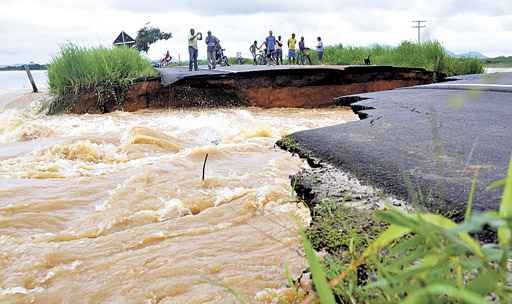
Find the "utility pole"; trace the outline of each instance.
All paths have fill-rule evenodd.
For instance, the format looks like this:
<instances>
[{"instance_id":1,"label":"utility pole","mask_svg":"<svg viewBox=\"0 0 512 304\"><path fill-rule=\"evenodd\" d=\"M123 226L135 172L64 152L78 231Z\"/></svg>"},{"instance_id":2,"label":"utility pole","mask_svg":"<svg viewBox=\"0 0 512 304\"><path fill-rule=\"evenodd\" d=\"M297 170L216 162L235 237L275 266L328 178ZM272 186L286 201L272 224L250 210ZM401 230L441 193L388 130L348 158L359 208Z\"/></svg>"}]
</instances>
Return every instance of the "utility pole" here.
<instances>
[{"instance_id":1,"label":"utility pole","mask_svg":"<svg viewBox=\"0 0 512 304\"><path fill-rule=\"evenodd\" d=\"M421 42L421 29L426 27L427 26L422 24L428 22L424 20L415 20L411 22L417 23L416 24L416 25L412 27L415 28L418 30L418 44L422 43Z\"/></svg>"}]
</instances>

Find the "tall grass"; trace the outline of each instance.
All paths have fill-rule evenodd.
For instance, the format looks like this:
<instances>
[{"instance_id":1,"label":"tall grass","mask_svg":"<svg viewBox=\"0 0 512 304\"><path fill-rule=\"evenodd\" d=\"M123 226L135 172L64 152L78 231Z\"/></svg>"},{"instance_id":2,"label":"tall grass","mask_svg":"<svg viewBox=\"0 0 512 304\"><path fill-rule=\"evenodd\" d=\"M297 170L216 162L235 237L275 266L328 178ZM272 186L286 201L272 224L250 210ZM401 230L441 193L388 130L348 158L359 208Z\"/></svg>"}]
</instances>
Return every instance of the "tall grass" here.
<instances>
[{"instance_id":1,"label":"tall grass","mask_svg":"<svg viewBox=\"0 0 512 304\"><path fill-rule=\"evenodd\" d=\"M370 47L346 47L340 46L326 47L324 54L324 63L340 65L363 64L364 60L367 56L371 57L372 64L424 68L431 71L446 73L449 76L467 74L476 74L483 73L484 69L484 62L476 58L457 58L449 56L446 51L440 43L436 41L431 41L419 44L408 42L403 42L397 47L390 47L377 45Z\"/></svg>"},{"instance_id":2,"label":"tall grass","mask_svg":"<svg viewBox=\"0 0 512 304\"><path fill-rule=\"evenodd\" d=\"M84 48L70 43L61 48L60 53L52 59L48 69L48 73L50 93L55 97L50 112L56 112L60 110L66 110L62 107L67 105L72 97L91 92L97 95L99 103L103 103L115 98L117 103L123 101L119 99L121 94L136 78L156 75L156 72L148 60L142 57L137 50L123 47L109 48L102 47L92 48Z\"/></svg>"},{"instance_id":3,"label":"tall grass","mask_svg":"<svg viewBox=\"0 0 512 304\"><path fill-rule=\"evenodd\" d=\"M390 226L371 242L358 250L356 255L346 255L347 247L327 248L328 254L324 259L324 267L318 263L316 256L307 255L320 303L331 303L330 299L334 296L342 303L512 303L512 278L510 268L510 252L512 244L512 160L508 172L508 177L491 185L489 189L493 191L500 187L504 188L499 212L473 213L471 209L474 186L468 199L468 208L464 222L458 224L442 215L422 212L408 214L392 208L379 214L378 217ZM485 227L491 227L499 232L497 243L481 244L473 236ZM311 251L311 242L304 241L305 252ZM313 303L315 299L314 294L301 303ZM325 279L329 281L330 289L325 289ZM338 234L344 234L343 229L329 228L338 230ZM360 241L352 247L361 246ZM333 214L333 210L329 208L329 215Z\"/></svg>"}]
</instances>

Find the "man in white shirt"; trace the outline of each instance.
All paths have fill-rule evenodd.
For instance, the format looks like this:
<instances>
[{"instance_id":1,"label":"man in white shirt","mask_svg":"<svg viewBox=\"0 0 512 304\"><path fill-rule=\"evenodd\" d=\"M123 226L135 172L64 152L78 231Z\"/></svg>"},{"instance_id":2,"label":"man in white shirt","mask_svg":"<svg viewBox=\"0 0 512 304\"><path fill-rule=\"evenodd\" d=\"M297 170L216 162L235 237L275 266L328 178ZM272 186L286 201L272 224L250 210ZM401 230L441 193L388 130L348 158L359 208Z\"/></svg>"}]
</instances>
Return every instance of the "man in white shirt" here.
<instances>
[{"instance_id":1,"label":"man in white shirt","mask_svg":"<svg viewBox=\"0 0 512 304\"><path fill-rule=\"evenodd\" d=\"M202 35L203 34L199 33L196 34L194 29L190 29L190 35L188 36L189 56L189 71L192 71L193 66L195 71L198 71L198 62L197 64L198 51L197 40L201 40L202 39Z\"/></svg>"},{"instance_id":2,"label":"man in white shirt","mask_svg":"<svg viewBox=\"0 0 512 304\"><path fill-rule=\"evenodd\" d=\"M316 51L318 56L318 60L319 60L321 64L323 64L323 60L324 50L323 43L320 36L317 38L317 42Z\"/></svg>"}]
</instances>

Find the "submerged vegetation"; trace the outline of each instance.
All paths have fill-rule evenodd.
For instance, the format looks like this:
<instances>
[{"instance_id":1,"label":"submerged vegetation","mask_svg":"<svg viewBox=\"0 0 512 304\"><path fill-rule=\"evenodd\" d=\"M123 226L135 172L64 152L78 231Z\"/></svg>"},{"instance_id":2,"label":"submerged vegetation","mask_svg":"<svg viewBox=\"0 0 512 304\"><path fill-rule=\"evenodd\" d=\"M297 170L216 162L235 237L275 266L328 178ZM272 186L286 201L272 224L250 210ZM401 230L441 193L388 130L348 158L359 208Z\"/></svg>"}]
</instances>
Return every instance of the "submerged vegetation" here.
<instances>
[{"instance_id":1,"label":"submerged vegetation","mask_svg":"<svg viewBox=\"0 0 512 304\"><path fill-rule=\"evenodd\" d=\"M99 109L108 103L121 104L127 89L133 82L137 78L156 75L156 71L148 60L141 56L138 50L124 47L108 48L103 47L91 48L80 47L73 44L69 44L61 48L60 52L51 62L48 69L49 88L53 98L48 107L48 112L52 114L69 110L79 94L92 94L96 97Z\"/></svg>"},{"instance_id":2,"label":"submerged vegetation","mask_svg":"<svg viewBox=\"0 0 512 304\"><path fill-rule=\"evenodd\" d=\"M340 46L326 47L324 54L324 63L340 65L363 64L365 59L369 56L372 64L424 68L431 71L444 73L449 76L456 75L484 73L484 61L477 58L458 58L449 56L447 52L439 42L435 41L420 43L403 42L397 47L392 47L376 45L371 47L346 47Z\"/></svg>"},{"instance_id":3,"label":"submerged vegetation","mask_svg":"<svg viewBox=\"0 0 512 304\"><path fill-rule=\"evenodd\" d=\"M473 194L469 196L464 222L456 223L444 216L425 212L407 213L393 208L377 213L375 218L365 212L357 214L344 208L342 203L324 202L315 208L313 216L313 225L303 234L305 251L310 253L312 248L328 252L319 264L316 255L307 254L316 291L316 295L322 303L405 303L510 303L512 296L512 286L510 264L510 253L512 242L512 160L508 172L508 177L493 184L491 191L504 186L503 195L499 212L473 213L471 209ZM482 244L473 237L485 228L490 227L498 232L497 243ZM316 297L313 293L301 303L313 303ZM366 232L361 233L361 224L368 220Z\"/></svg>"}]
</instances>

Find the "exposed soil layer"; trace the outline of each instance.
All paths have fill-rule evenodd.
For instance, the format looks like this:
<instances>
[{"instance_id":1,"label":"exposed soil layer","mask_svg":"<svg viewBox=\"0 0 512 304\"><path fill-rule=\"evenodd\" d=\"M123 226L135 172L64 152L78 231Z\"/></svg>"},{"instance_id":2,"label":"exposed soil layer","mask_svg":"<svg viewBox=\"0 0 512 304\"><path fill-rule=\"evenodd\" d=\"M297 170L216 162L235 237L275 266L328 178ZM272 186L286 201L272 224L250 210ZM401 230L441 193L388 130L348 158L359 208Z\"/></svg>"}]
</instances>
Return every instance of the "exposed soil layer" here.
<instances>
[{"instance_id":1,"label":"exposed soil layer","mask_svg":"<svg viewBox=\"0 0 512 304\"><path fill-rule=\"evenodd\" d=\"M253 106L265 108L280 107L315 108L336 105L335 97L368 92L388 90L396 88L432 83L436 77L434 73L423 69L411 68L399 68L383 66L352 66L343 68L324 67L314 68L272 69L227 73L188 75L170 84L162 85L159 78L145 79L134 84L129 90L123 104L112 103L99 109L93 96L82 96L80 100L74 103L71 112L76 113L99 113L117 110L132 111L149 108L207 107Z\"/></svg>"},{"instance_id":2,"label":"exposed soil layer","mask_svg":"<svg viewBox=\"0 0 512 304\"><path fill-rule=\"evenodd\" d=\"M297 154L308 162L310 168L304 168L296 174L291 176L291 184L297 194L307 205L312 213L315 206L326 200L342 203L346 207L360 209L371 210L382 209L386 202L400 208L411 208L402 201L385 194L381 191L370 186L361 184L359 180L348 172L345 172L326 162L312 156L311 152L297 145L292 139L286 137L276 143L279 147L293 154Z\"/></svg>"}]
</instances>

